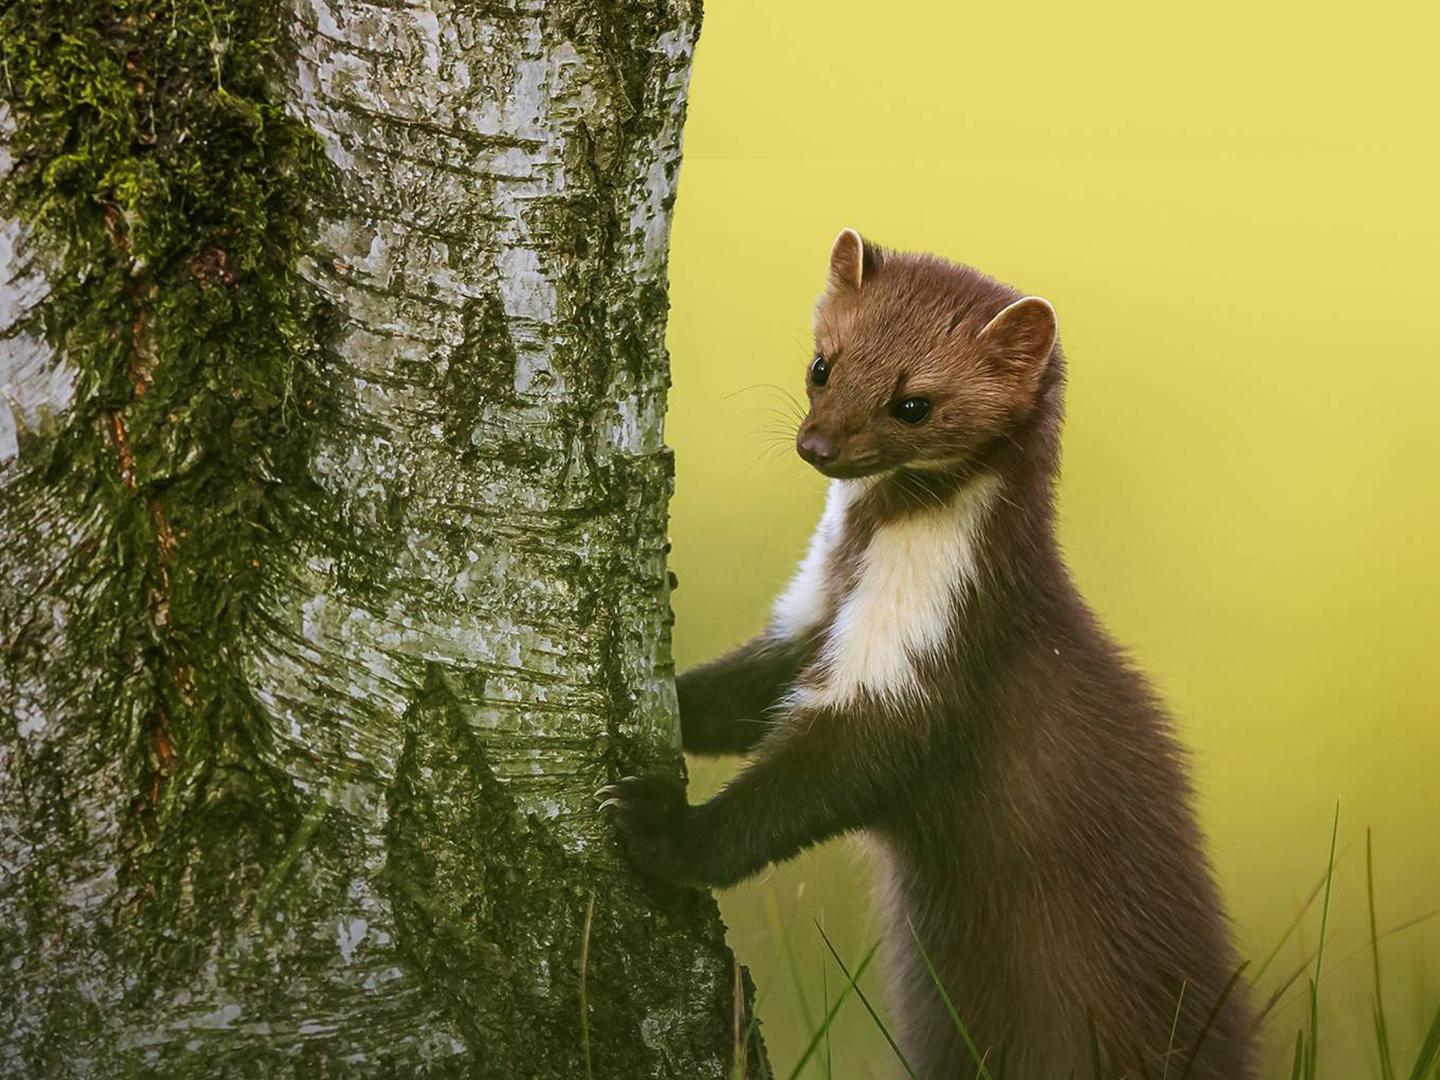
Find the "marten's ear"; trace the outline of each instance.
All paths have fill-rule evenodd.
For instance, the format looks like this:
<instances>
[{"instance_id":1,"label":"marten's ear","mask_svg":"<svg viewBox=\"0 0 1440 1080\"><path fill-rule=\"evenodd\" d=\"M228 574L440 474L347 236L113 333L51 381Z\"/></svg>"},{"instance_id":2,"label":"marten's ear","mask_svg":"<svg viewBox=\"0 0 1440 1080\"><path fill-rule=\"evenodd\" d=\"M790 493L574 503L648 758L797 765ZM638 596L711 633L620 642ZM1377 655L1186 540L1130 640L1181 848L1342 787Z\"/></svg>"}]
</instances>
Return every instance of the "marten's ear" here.
<instances>
[{"instance_id":1,"label":"marten's ear","mask_svg":"<svg viewBox=\"0 0 1440 1080\"><path fill-rule=\"evenodd\" d=\"M833 245L830 260L829 282L832 288L846 288L858 290L866 277L878 270L880 262L880 251L873 245L867 245L855 228L846 228L840 232Z\"/></svg>"},{"instance_id":2,"label":"marten's ear","mask_svg":"<svg viewBox=\"0 0 1440 1080\"><path fill-rule=\"evenodd\" d=\"M978 335L978 340L994 350L1008 365L1025 373L1036 380L1047 364L1057 338L1057 323L1055 311L1049 302L1039 297L1030 296L1011 303L992 319Z\"/></svg>"}]
</instances>

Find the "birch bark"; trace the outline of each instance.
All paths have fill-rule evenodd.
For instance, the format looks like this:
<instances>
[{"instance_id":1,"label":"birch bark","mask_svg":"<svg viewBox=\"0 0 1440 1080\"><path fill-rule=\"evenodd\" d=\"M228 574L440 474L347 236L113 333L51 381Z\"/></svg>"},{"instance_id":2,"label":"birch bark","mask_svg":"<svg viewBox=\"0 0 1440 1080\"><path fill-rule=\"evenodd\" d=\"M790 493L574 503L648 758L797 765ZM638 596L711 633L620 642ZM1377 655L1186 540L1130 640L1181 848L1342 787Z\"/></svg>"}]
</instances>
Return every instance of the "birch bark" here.
<instances>
[{"instance_id":1,"label":"birch bark","mask_svg":"<svg viewBox=\"0 0 1440 1080\"><path fill-rule=\"evenodd\" d=\"M296 0L277 17L261 0L36 0L3 13L5 221L0 231L0 1040L0 1070L10 1075L416 1075L718 1078L735 1075L738 976L710 897L645 885L631 874L590 793L625 770L679 766L670 651L664 516L673 470L662 440L666 251L697 5L690 0L579 0L469 4Z\"/></svg>"}]
</instances>

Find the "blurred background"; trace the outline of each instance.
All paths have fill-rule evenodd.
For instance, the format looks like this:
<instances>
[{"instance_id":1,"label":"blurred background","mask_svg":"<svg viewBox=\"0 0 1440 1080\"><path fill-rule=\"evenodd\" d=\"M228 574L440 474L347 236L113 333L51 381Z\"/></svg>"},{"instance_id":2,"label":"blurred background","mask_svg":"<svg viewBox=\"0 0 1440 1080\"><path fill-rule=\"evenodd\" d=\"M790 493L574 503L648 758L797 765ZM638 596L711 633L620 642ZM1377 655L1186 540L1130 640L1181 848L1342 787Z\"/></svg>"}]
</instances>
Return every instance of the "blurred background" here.
<instances>
[{"instance_id":1,"label":"blurred background","mask_svg":"<svg viewBox=\"0 0 1440 1080\"><path fill-rule=\"evenodd\" d=\"M1371 829L1385 1004L1399 1056L1410 1060L1440 995L1440 873L1440 322L1433 313L1440 276L1440 159L1435 120L1440 7L1385 1L1343 9L1308 5L984 4L710 0L696 58L671 259L673 391L667 429L679 471L672 519L676 658L682 668L718 653L759 630L818 518L824 481L766 433L783 423L782 391L802 397L812 309L835 232L850 224L877 242L964 260L1055 303L1070 367L1061 536L1083 591L1168 698L1192 755L1210 849L1264 1001L1312 956L1319 937L1320 900L1337 799L1341 816L1319 1012L1321 1069L1336 1077L1375 1076L1365 832ZM852 841L837 841L721 896L733 941L763 992L760 1010L778 1074L786 1077L843 981L815 927L820 922L850 965L874 940L868 867ZM897 1075L893 1056L857 999L839 1012L829 1043L836 1080ZM1307 1008L1302 976L1270 1015L1270 1075L1289 1075L1288 1051ZM714 789L738 763L694 762L697 795ZM881 1007L884 980L868 975L861 984ZM822 1053L803 1075L826 1076Z\"/></svg>"}]
</instances>

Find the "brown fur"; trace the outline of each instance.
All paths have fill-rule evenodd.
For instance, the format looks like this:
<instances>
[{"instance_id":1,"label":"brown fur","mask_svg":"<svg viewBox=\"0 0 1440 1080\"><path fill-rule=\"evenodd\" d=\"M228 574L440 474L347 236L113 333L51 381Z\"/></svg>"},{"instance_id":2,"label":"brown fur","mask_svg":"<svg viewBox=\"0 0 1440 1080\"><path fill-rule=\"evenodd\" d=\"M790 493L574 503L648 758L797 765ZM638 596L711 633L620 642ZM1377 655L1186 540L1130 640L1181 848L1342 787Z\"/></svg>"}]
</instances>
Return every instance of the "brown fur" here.
<instances>
[{"instance_id":1,"label":"brown fur","mask_svg":"<svg viewBox=\"0 0 1440 1080\"><path fill-rule=\"evenodd\" d=\"M1252 1076L1252 1022L1243 986L1236 986L1200 1037L1238 965L1217 891L1203 854L1182 753L1149 686L1100 627L1063 565L1054 536L1053 486L1057 470L1064 370L1050 309L983 275L932 257L884 252L841 235L816 320L816 349L831 365L825 386L809 385L811 410L798 436L819 433L836 451L828 475L878 477L848 511L826 570L826 611L817 629L790 641L771 630L727 656L684 674L678 681L686 749L702 753L753 752L751 763L713 800L691 808L677 788L656 777L628 778L609 790L637 861L657 876L728 885L831 835L863 828L874 841L901 1046L922 1080L976 1074L915 944L919 939L996 1080L1090 1078L1096 1051L1105 1077L1160 1077L1175 1026L1168 1075L1196 1080L1244 1080ZM839 706L786 696L791 687L826 683L822 647L872 534L885 522L934 508L983 475L1001 485L978 537L978 574L953 609L946 646L914 664L924 693L901 701L867 695ZM890 414L895 400L919 393L932 400L928 421L911 427Z\"/></svg>"}]
</instances>

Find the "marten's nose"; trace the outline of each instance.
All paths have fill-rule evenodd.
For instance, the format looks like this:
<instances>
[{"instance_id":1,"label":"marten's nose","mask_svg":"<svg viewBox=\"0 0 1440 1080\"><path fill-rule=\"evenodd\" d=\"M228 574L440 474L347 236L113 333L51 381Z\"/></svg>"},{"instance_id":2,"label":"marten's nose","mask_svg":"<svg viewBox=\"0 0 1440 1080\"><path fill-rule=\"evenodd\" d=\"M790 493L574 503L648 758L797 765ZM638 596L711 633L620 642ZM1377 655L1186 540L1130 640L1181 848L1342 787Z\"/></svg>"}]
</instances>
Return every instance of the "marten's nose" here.
<instances>
[{"instance_id":1,"label":"marten's nose","mask_svg":"<svg viewBox=\"0 0 1440 1080\"><path fill-rule=\"evenodd\" d=\"M834 441L814 430L803 432L797 441L798 452L803 459L814 466L821 467L832 463L838 455L838 447Z\"/></svg>"}]
</instances>

